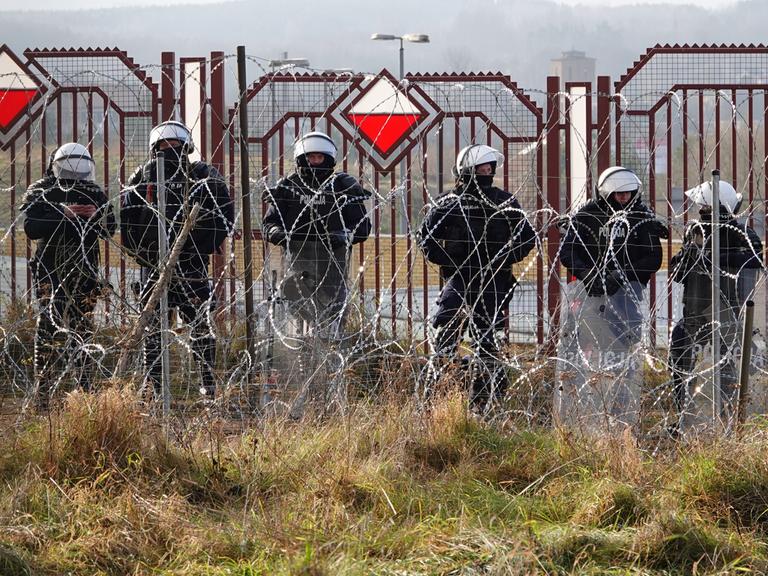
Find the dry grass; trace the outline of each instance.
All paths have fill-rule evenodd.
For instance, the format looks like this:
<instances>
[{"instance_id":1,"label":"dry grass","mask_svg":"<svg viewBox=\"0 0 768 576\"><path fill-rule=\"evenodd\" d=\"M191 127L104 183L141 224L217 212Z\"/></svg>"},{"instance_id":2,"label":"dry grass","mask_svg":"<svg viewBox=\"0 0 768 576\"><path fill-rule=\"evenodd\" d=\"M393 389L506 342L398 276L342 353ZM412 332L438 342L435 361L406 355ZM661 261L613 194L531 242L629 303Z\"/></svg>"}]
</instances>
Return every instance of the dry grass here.
<instances>
[{"instance_id":1,"label":"dry grass","mask_svg":"<svg viewBox=\"0 0 768 576\"><path fill-rule=\"evenodd\" d=\"M268 574L649 574L766 573L766 512L768 508L768 432L757 423L741 438L679 448L651 459L629 437L595 440L544 430L502 430L467 418L461 395L448 393L429 414L420 413L406 400L357 401L348 414L314 422L268 421L243 433L227 434L219 421L202 418L170 432L144 413L131 392L115 386L96 395L70 394L62 410L49 420L30 419L13 433L0 457L0 575L33 574L179 574L239 575Z\"/></svg>"}]
</instances>

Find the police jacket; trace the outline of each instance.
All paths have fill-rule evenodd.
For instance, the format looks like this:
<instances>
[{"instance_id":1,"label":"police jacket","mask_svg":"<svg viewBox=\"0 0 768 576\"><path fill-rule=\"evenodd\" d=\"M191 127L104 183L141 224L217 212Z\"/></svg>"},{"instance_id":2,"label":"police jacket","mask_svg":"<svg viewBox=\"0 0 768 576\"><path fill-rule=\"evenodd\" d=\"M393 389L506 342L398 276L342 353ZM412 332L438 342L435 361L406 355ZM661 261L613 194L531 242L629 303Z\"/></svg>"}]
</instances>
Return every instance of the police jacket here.
<instances>
[{"instance_id":1,"label":"police jacket","mask_svg":"<svg viewBox=\"0 0 768 576\"><path fill-rule=\"evenodd\" d=\"M601 197L586 204L568 221L564 239L561 244L560 260L570 274L583 282L589 295L598 296L606 292L610 295L625 283L635 281L647 286L652 275L660 268L662 261L662 252L660 239L668 236L667 228L657 220L653 212L635 197L624 209L614 210L608 200Z\"/></svg>"},{"instance_id":2,"label":"police jacket","mask_svg":"<svg viewBox=\"0 0 768 576\"><path fill-rule=\"evenodd\" d=\"M224 239L232 232L234 223L234 207L224 180L218 171L204 163L200 162L178 164L166 162L166 178L165 182L166 198L166 228L169 238L169 252L175 237L180 233L187 215L196 202L201 206L198 217L182 249L179 261L180 267L206 271L210 254L217 252ZM157 220L157 177L156 160L154 159L135 170L122 193L121 213L121 230L122 242L139 264L146 267L158 266Z\"/></svg>"},{"instance_id":3,"label":"police jacket","mask_svg":"<svg viewBox=\"0 0 768 576\"><path fill-rule=\"evenodd\" d=\"M726 219L719 227L719 266L722 271L735 275L744 270L762 269L762 253L763 247L759 237L752 228L733 219ZM692 281L699 282L696 273L709 276L711 272L711 222L702 220L689 223L686 229L682 248L670 261L671 277L673 281L685 284Z\"/></svg>"},{"instance_id":4,"label":"police jacket","mask_svg":"<svg viewBox=\"0 0 768 576\"><path fill-rule=\"evenodd\" d=\"M472 181L458 183L454 189L437 197L429 208L418 233L417 240L427 260L440 266L442 277L447 278L458 272L469 280L482 271L500 277L509 278L514 282L511 270L513 264L524 259L534 246L536 236L520 205L513 195L501 189L491 186L482 188Z\"/></svg>"},{"instance_id":5,"label":"police jacket","mask_svg":"<svg viewBox=\"0 0 768 576\"><path fill-rule=\"evenodd\" d=\"M269 206L263 219L262 230L267 242L283 247L287 242L320 242L332 249L365 241L371 232L371 224L365 202L372 194L363 188L356 179L342 171L333 175L315 189L295 173L279 181L275 187L264 192L263 199Z\"/></svg>"},{"instance_id":6,"label":"police jacket","mask_svg":"<svg viewBox=\"0 0 768 576\"><path fill-rule=\"evenodd\" d=\"M98 242L100 238L108 238L115 232L116 224L112 208L104 191L95 183L82 180L59 180L51 174L30 185L25 195L21 209L25 216L24 229L29 239L37 241L32 267L39 273L55 274L61 278L75 271L93 278L97 278L100 258ZM66 206L77 204L93 205L98 209L90 219L81 217L67 218L64 210Z\"/></svg>"}]
</instances>

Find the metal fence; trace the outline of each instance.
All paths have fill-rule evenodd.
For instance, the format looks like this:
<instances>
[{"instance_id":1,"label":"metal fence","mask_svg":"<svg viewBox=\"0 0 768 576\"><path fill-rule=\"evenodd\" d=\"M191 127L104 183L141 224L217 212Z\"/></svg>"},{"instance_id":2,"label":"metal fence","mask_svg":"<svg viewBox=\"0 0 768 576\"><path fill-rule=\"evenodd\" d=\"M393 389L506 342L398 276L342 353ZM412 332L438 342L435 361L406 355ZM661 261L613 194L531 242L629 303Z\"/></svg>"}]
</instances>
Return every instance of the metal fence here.
<instances>
[{"instance_id":1,"label":"metal fence","mask_svg":"<svg viewBox=\"0 0 768 576\"><path fill-rule=\"evenodd\" d=\"M458 149L470 143L487 143L502 151L507 159L496 183L516 194L540 237L534 254L515 268L520 285L507 313L507 342L528 345L542 359L555 348L563 281L558 259L560 236L556 218L590 198L597 173L614 163L632 168L644 182L643 196L674 231L666 242L665 264L650 288L647 333L652 346L665 348L672 319L680 314L676 289L666 276L666 261L677 248L689 211L682 191L703 180L715 166L744 194L747 220L767 240L765 221L768 65L768 46L657 46L647 51L616 83L602 75L593 83L562 84L557 76L548 78L546 90L525 90L501 73L457 74L409 74L401 81L385 70L375 74L272 70L267 60L249 56L249 71L254 75L247 91L250 190L255 231L252 240L237 232L211 266L222 312L218 328L231 350L224 352L223 374L235 367L243 298L243 243L253 242L257 275L256 308L262 322L267 318L272 270L282 273L279 256L261 240L258 224L265 208L260 196L264 188L292 169L291 146L298 135L316 128L328 132L341 150L341 168L360 179L374 194L369 208L375 231L367 242L355 248L355 298L362 316L382 341L408 342L414 352L427 337L427 316L441 285L437 273L416 248L413 235L428 202L454 185L451 170ZM51 151L66 140L87 143L97 163L97 178L114 202L132 170L146 160L149 129L163 119L181 119L192 129L200 157L227 175L241 218L237 76L234 57L218 51L202 57L177 58L173 52L162 53L160 65L141 66L119 49L26 50L21 59L7 45L0 48L0 188L6 192L1 204L0 313L17 321L6 323L6 353L17 368L9 371L10 389L22 393L28 386L29 370L11 349L8 330L20 330L18 303L33 303L29 268L30 243L20 231L20 198L27 186L42 174ZM137 271L115 238L104 242L104 275L114 288L103 307L102 324L119 330L129 322L136 303L129 286ZM765 306L758 306L757 326L764 331Z\"/></svg>"}]
</instances>

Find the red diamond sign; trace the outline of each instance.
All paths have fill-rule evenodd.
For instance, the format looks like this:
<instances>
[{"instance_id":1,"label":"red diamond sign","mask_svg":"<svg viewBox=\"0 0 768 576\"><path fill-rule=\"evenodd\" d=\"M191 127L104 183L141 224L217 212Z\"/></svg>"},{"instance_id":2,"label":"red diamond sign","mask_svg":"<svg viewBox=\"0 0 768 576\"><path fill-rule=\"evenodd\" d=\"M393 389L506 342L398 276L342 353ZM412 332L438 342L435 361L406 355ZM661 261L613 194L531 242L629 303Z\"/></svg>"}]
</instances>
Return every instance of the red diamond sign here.
<instances>
[{"instance_id":1,"label":"red diamond sign","mask_svg":"<svg viewBox=\"0 0 768 576\"><path fill-rule=\"evenodd\" d=\"M360 77L352 85L349 91L337 100L328 110L338 127L352 138L361 140L368 159L380 170L387 170L403 158L411 147L417 143L421 134L435 124L443 114L424 90L412 78L400 83L384 69L379 75Z\"/></svg>"},{"instance_id":2,"label":"red diamond sign","mask_svg":"<svg viewBox=\"0 0 768 576\"><path fill-rule=\"evenodd\" d=\"M26 68L4 44L0 49L0 132L4 134L8 132L25 113L30 110L31 105L39 98L42 88L37 79L29 73Z\"/></svg>"},{"instance_id":3,"label":"red diamond sign","mask_svg":"<svg viewBox=\"0 0 768 576\"><path fill-rule=\"evenodd\" d=\"M424 115L418 107L385 76L382 76L369 85L358 101L345 114L381 154L388 154L394 146Z\"/></svg>"}]
</instances>

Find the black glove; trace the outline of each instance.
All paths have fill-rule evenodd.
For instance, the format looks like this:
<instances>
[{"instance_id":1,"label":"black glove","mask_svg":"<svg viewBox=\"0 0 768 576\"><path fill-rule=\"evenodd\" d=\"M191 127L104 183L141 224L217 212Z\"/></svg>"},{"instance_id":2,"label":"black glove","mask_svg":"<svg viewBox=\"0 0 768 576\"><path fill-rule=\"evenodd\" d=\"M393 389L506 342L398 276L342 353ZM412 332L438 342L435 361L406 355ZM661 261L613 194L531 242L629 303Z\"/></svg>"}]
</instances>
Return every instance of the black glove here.
<instances>
[{"instance_id":1,"label":"black glove","mask_svg":"<svg viewBox=\"0 0 768 576\"><path fill-rule=\"evenodd\" d=\"M662 222L658 220L653 220L651 223L651 232L657 236L658 238L665 239L669 238L669 231L667 226Z\"/></svg>"},{"instance_id":2,"label":"black glove","mask_svg":"<svg viewBox=\"0 0 768 576\"><path fill-rule=\"evenodd\" d=\"M334 250L343 246L349 246L349 236L346 230L342 231L333 232L329 233L329 240L331 249Z\"/></svg>"},{"instance_id":3,"label":"black glove","mask_svg":"<svg viewBox=\"0 0 768 576\"><path fill-rule=\"evenodd\" d=\"M618 272L614 270L606 272L604 280L605 284L605 293L609 296L613 296L624 284L624 280Z\"/></svg>"},{"instance_id":4,"label":"black glove","mask_svg":"<svg viewBox=\"0 0 768 576\"><path fill-rule=\"evenodd\" d=\"M281 228L273 228L268 235L268 241L274 245L282 247L286 245L288 240L288 236L286 232Z\"/></svg>"}]
</instances>

